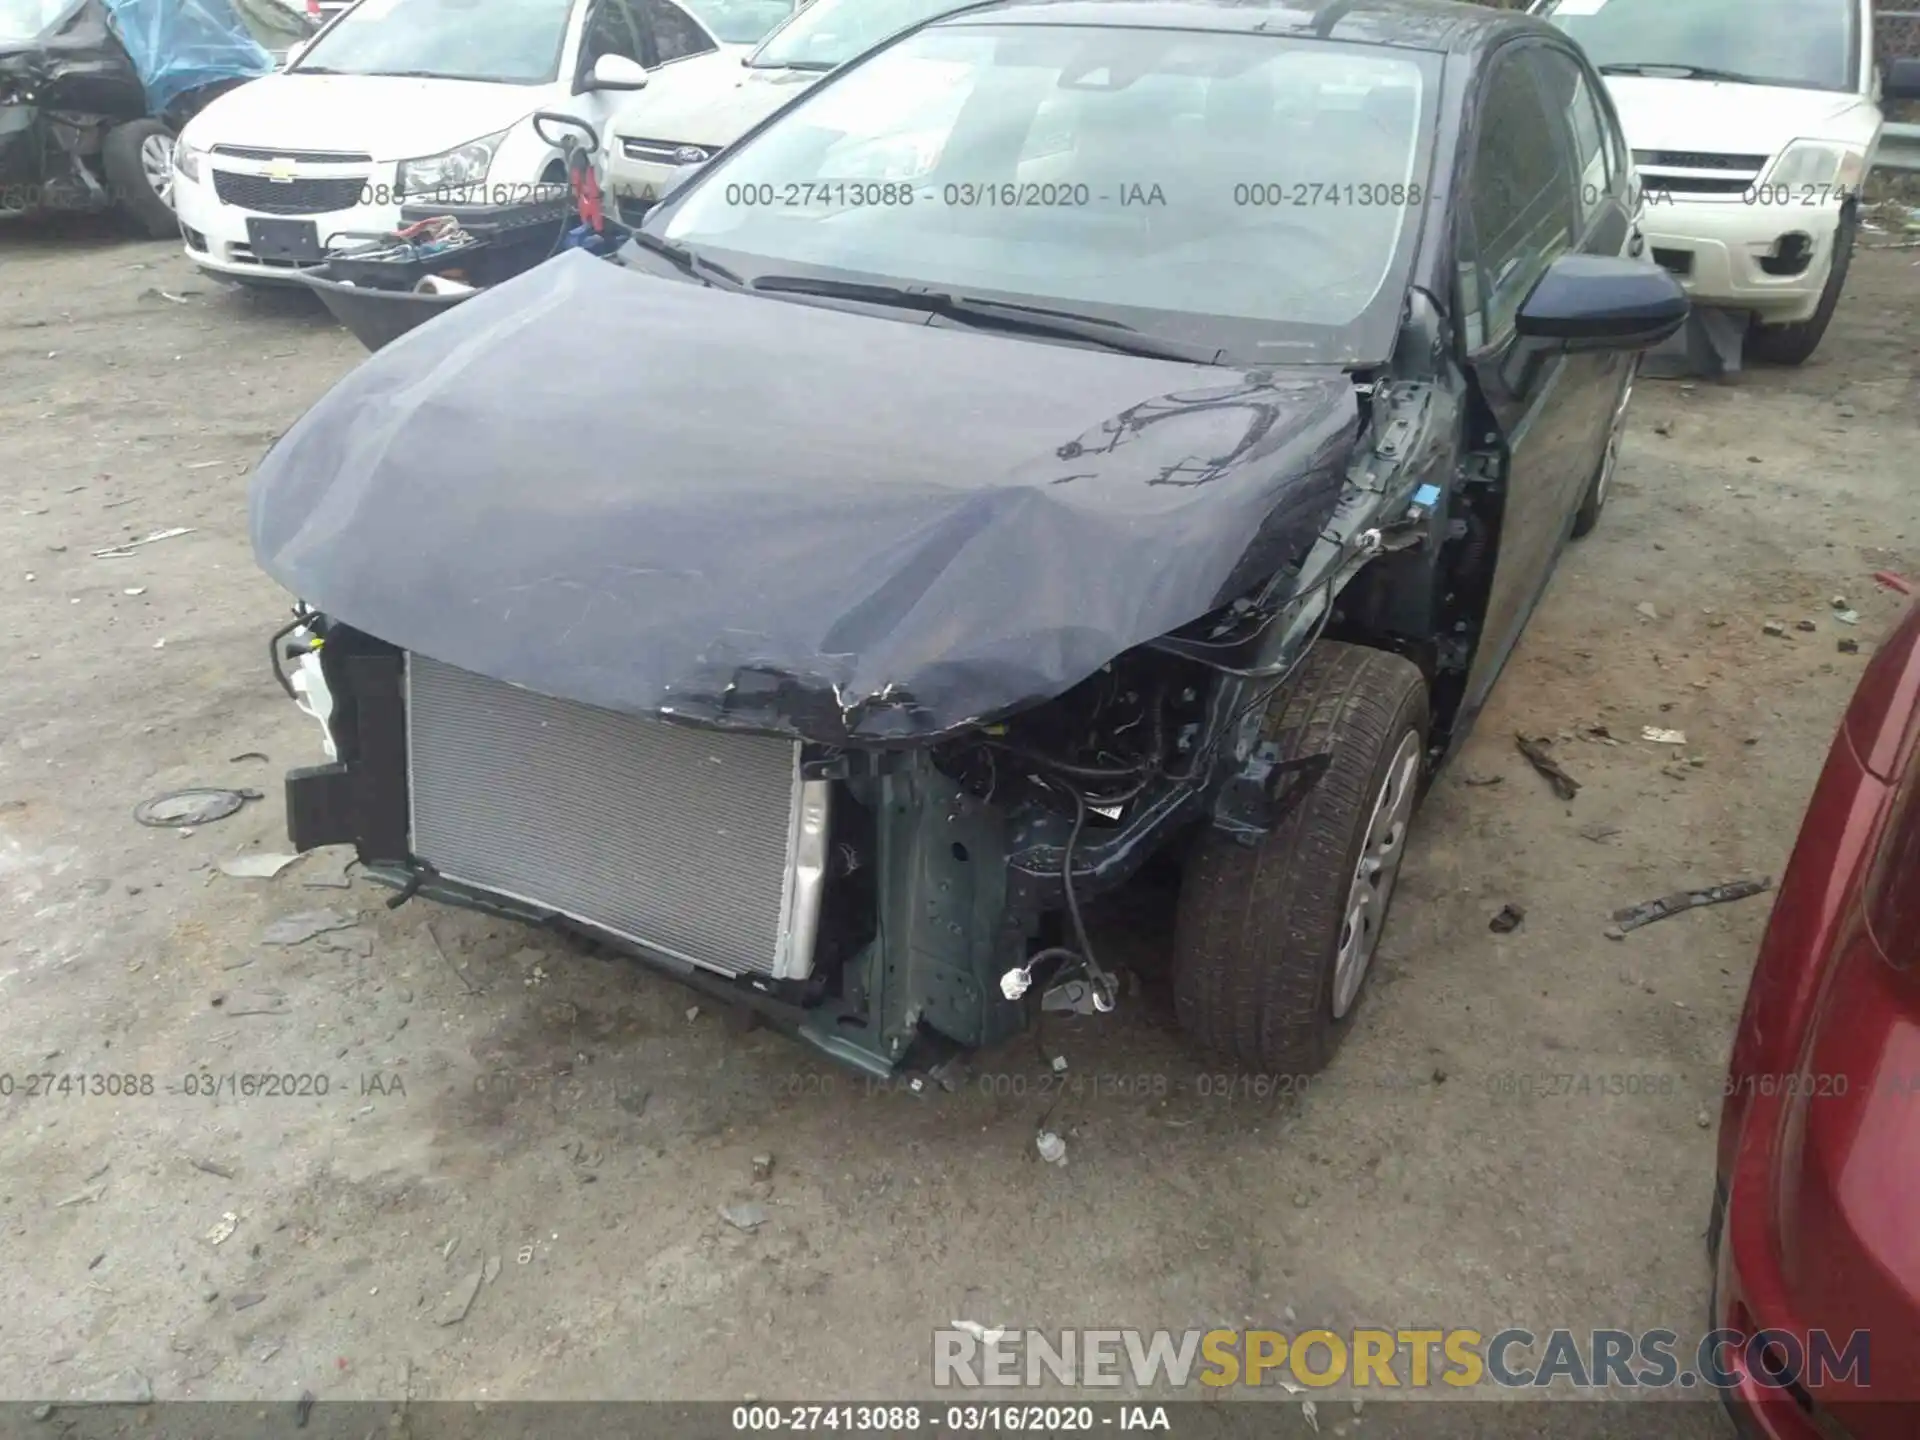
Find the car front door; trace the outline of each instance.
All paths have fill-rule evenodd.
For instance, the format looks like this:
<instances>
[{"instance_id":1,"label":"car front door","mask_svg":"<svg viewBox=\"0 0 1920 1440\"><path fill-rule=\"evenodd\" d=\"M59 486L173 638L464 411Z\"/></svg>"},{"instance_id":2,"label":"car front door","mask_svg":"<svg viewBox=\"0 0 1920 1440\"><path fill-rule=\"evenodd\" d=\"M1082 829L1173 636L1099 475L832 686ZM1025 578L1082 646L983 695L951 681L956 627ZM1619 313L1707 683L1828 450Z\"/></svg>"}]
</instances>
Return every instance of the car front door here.
<instances>
[{"instance_id":1,"label":"car front door","mask_svg":"<svg viewBox=\"0 0 1920 1440\"><path fill-rule=\"evenodd\" d=\"M1566 110L1553 104L1545 68L1564 53L1548 42L1528 40L1501 49L1484 72L1475 107L1465 180L1455 218L1456 308L1463 364L1482 400L1494 432L1475 441L1495 453L1503 484L1497 555L1486 613L1465 696L1470 710L1481 704L1542 592L1597 462L1605 415L1619 384L1614 361L1607 356L1559 354L1517 335L1518 309L1548 267L1562 255L1597 242L1604 206L1582 211L1582 164Z\"/></svg>"},{"instance_id":2,"label":"car front door","mask_svg":"<svg viewBox=\"0 0 1920 1440\"><path fill-rule=\"evenodd\" d=\"M633 97L631 91L594 91L590 78L597 60L606 55L618 55L651 70L694 55L714 52L719 45L701 23L673 0L592 0L587 9L573 72L573 94L566 109L593 124L600 139L606 143L612 114Z\"/></svg>"}]
</instances>

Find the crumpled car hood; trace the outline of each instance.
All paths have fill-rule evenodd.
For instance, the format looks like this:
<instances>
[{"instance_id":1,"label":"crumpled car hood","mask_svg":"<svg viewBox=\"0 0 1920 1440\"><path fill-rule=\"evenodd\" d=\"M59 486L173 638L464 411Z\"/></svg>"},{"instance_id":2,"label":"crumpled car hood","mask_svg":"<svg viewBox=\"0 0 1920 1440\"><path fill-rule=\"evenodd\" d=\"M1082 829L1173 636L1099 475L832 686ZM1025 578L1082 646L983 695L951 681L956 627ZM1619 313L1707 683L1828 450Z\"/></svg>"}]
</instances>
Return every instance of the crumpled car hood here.
<instances>
[{"instance_id":1,"label":"crumpled car hood","mask_svg":"<svg viewBox=\"0 0 1920 1440\"><path fill-rule=\"evenodd\" d=\"M0 41L0 104L28 103L42 111L68 111L120 120L136 119L146 113L145 97L134 65L114 33L110 16L102 0L75 0L33 39Z\"/></svg>"},{"instance_id":2,"label":"crumpled car hood","mask_svg":"<svg viewBox=\"0 0 1920 1440\"><path fill-rule=\"evenodd\" d=\"M265 570L327 615L408 650L548 694L613 709L845 743L923 740L1055 698L1125 651L1199 618L1305 554L1338 500L1359 414L1350 379L1335 370L1236 371L876 317L663 280L572 252L461 304L372 356L317 403L261 460L251 487L251 538Z\"/></svg>"}]
</instances>

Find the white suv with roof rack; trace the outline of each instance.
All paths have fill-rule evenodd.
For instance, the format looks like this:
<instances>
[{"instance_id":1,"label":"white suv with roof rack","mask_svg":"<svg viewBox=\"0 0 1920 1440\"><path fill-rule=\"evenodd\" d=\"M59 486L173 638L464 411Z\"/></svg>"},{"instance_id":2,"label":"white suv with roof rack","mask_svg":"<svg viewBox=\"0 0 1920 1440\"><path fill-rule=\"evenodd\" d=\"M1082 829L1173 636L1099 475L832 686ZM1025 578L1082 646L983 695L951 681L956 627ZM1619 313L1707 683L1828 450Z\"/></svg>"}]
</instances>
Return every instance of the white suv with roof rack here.
<instances>
[{"instance_id":1,"label":"white suv with roof rack","mask_svg":"<svg viewBox=\"0 0 1920 1440\"><path fill-rule=\"evenodd\" d=\"M1858 226L1858 197L1882 130L1881 98L1920 98L1920 61L1895 61L1883 84L1872 55L1873 0L1537 0L1532 9L1578 41L1606 80L1646 192L1642 228L1653 259L1678 277L1697 305L1746 314L1748 350L1762 361L1798 365L1815 353L1842 291Z\"/></svg>"}]
</instances>

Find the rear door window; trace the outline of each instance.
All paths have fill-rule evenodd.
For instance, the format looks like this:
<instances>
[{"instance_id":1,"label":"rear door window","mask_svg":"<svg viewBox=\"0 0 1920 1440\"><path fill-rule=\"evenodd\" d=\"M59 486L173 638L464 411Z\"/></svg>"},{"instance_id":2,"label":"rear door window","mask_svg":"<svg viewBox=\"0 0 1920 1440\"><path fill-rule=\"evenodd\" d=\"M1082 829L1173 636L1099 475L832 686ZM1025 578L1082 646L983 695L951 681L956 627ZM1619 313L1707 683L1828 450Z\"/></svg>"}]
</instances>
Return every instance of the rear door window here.
<instances>
[{"instance_id":1,"label":"rear door window","mask_svg":"<svg viewBox=\"0 0 1920 1440\"><path fill-rule=\"evenodd\" d=\"M706 30L685 10L668 0L635 0L645 26L651 30L656 50L653 64L662 65L691 56L715 51L718 47Z\"/></svg>"}]
</instances>

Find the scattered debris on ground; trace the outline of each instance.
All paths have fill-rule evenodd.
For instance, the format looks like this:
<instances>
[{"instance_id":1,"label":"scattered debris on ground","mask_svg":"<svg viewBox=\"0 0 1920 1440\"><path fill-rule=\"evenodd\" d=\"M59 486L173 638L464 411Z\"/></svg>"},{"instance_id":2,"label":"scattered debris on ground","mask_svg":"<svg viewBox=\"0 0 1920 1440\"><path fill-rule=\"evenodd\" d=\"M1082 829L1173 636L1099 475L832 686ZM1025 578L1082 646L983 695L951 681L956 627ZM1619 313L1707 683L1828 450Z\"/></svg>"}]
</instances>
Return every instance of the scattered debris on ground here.
<instances>
[{"instance_id":1,"label":"scattered debris on ground","mask_svg":"<svg viewBox=\"0 0 1920 1440\"><path fill-rule=\"evenodd\" d=\"M220 861L216 868L223 874L238 878L273 878L300 859L300 854L276 852L255 852Z\"/></svg>"},{"instance_id":2,"label":"scattered debris on ground","mask_svg":"<svg viewBox=\"0 0 1920 1440\"><path fill-rule=\"evenodd\" d=\"M987 1326L975 1321L960 1319L951 1322L952 1328L962 1331L987 1346L996 1346L1007 1333L1006 1326Z\"/></svg>"},{"instance_id":3,"label":"scattered debris on ground","mask_svg":"<svg viewBox=\"0 0 1920 1440\"><path fill-rule=\"evenodd\" d=\"M436 1322L443 1327L461 1323L467 1316L485 1278L484 1265L474 1267L444 1298L436 1314Z\"/></svg>"},{"instance_id":4,"label":"scattered debris on ground","mask_svg":"<svg viewBox=\"0 0 1920 1440\"><path fill-rule=\"evenodd\" d=\"M1743 879L1711 887L1677 893L1637 905L1616 910L1613 915L1614 927L1622 934L1693 908L1730 902L1763 893L1771 888L1771 876L1757 879Z\"/></svg>"},{"instance_id":5,"label":"scattered debris on ground","mask_svg":"<svg viewBox=\"0 0 1920 1440\"><path fill-rule=\"evenodd\" d=\"M358 916L345 914L330 907L289 915L273 922L262 932L259 943L271 946L290 946L299 945L329 932L349 929L358 923Z\"/></svg>"},{"instance_id":6,"label":"scattered debris on ground","mask_svg":"<svg viewBox=\"0 0 1920 1440\"><path fill-rule=\"evenodd\" d=\"M187 527L174 527L153 532L142 538L116 545L92 551L93 558L120 558L131 555L139 548L163 541L194 533L194 529Z\"/></svg>"},{"instance_id":7,"label":"scattered debris on ground","mask_svg":"<svg viewBox=\"0 0 1920 1440\"><path fill-rule=\"evenodd\" d=\"M149 798L135 807L133 815L137 823L154 828L192 828L226 818L238 812L247 801L265 798L260 791L209 787L189 787Z\"/></svg>"},{"instance_id":8,"label":"scattered debris on ground","mask_svg":"<svg viewBox=\"0 0 1920 1440\"><path fill-rule=\"evenodd\" d=\"M1516 747L1536 771L1549 781L1556 796L1563 801L1573 800L1580 788L1580 783L1572 778L1549 754L1550 740L1544 737L1532 738L1516 733Z\"/></svg>"},{"instance_id":9,"label":"scattered debris on ground","mask_svg":"<svg viewBox=\"0 0 1920 1440\"><path fill-rule=\"evenodd\" d=\"M751 1232L765 1223L767 1216L764 1207L755 1201L721 1207L720 1214L726 1223L739 1230Z\"/></svg>"},{"instance_id":10,"label":"scattered debris on ground","mask_svg":"<svg viewBox=\"0 0 1920 1440\"><path fill-rule=\"evenodd\" d=\"M443 965L470 995L478 993L478 989L470 980L462 967L456 966L446 953L430 921L422 926L430 948Z\"/></svg>"},{"instance_id":11,"label":"scattered debris on ground","mask_svg":"<svg viewBox=\"0 0 1920 1440\"><path fill-rule=\"evenodd\" d=\"M1506 934L1515 931L1522 924L1526 913L1523 907L1512 903L1506 903L1492 918L1489 923L1489 928L1493 933Z\"/></svg>"},{"instance_id":12,"label":"scattered debris on ground","mask_svg":"<svg viewBox=\"0 0 1920 1440\"><path fill-rule=\"evenodd\" d=\"M126 1369L115 1373L87 1389L82 1398L87 1404L102 1405L150 1405L154 1398L151 1382L144 1374L136 1370Z\"/></svg>"},{"instance_id":13,"label":"scattered debris on ground","mask_svg":"<svg viewBox=\"0 0 1920 1440\"><path fill-rule=\"evenodd\" d=\"M350 846L329 847L330 851L309 851L312 858L306 867L302 882L307 888L349 889L353 882L353 872L359 860Z\"/></svg>"},{"instance_id":14,"label":"scattered debris on ground","mask_svg":"<svg viewBox=\"0 0 1920 1440\"><path fill-rule=\"evenodd\" d=\"M1683 746L1688 742L1684 731L1644 725L1641 732L1642 739L1650 743L1664 745Z\"/></svg>"}]
</instances>

